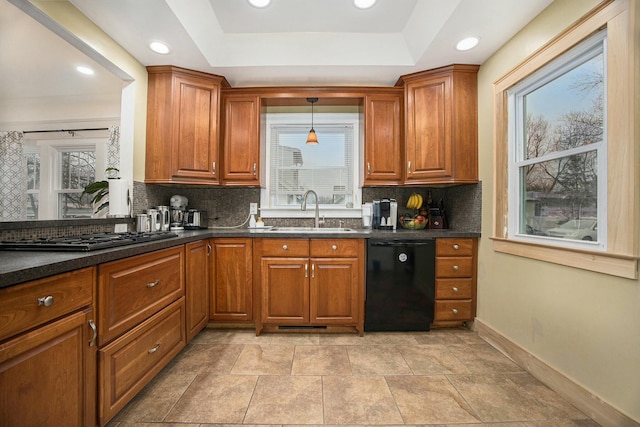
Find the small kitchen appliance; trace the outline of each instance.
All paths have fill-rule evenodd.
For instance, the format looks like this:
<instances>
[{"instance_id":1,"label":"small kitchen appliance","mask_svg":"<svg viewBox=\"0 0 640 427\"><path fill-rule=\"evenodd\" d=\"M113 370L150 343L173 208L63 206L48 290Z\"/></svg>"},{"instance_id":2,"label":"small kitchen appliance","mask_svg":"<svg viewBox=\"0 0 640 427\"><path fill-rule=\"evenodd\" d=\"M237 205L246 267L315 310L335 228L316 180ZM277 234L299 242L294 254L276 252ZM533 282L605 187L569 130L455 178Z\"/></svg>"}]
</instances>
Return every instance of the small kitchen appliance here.
<instances>
[{"instance_id":1,"label":"small kitchen appliance","mask_svg":"<svg viewBox=\"0 0 640 427\"><path fill-rule=\"evenodd\" d=\"M395 230L397 225L397 202L395 199L383 198L382 200L373 200L373 228L385 230Z\"/></svg>"},{"instance_id":2,"label":"small kitchen appliance","mask_svg":"<svg viewBox=\"0 0 640 427\"><path fill-rule=\"evenodd\" d=\"M373 204L371 203L364 203L362 206L362 224L364 228L371 228L372 224L373 208Z\"/></svg>"},{"instance_id":3,"label":"small kitchen appliance","mask_svg":"<svg viewBox=\"0 0 640 427\"><path fill-rule=\"evenodd\" d=\"M175 195L170 198L170 230L180 230L184 229L184 224L186 209L188 203L188 199L184 196L179 195Z\"/></svg>"},{"instance_id":4,"label":"small kitchen appliance","mask_svg":"<svg viewBox=\"0 0 640 427\"><path fill-rule=\"evenodd\" d=\"M156 206L155 208L158 210L160 219L160 231L168 231L170 228L170 210L169 206Z\"/></svg>"},{"instance_id":5,"label":"small kitchen appliance","mask_svg":"<svg viewBox=\"0 0 640 427\"><path fill-rule=\"evenodd\" d=\"M186 217L184 223L184 229L206 229L208 226L207 215L206 211L202 211L194 209L187 210Z\"/></svg>"}]
</instances>

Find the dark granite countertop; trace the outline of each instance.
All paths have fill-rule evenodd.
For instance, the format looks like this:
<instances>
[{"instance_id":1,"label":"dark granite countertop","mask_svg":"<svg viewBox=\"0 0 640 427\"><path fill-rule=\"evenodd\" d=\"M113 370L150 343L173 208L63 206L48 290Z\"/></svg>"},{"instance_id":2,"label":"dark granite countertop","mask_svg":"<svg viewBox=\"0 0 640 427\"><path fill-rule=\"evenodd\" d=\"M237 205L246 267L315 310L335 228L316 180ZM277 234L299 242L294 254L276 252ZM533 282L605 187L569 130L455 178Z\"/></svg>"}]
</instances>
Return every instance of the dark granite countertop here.
<instances>
[{"instance_id":1,"label":"dark granite countertop","mask_svg":"<svg viewBox=\"0 0 640 427\"><path fill-rule=\"evenodd\" d=\"M287 238L382 238L398 240L425 240L437 238L479 238L481 233L455 230L398 230L394 231L363 229L359 229L352 232L272 232L265 230L231 229L178 230L178 237L157 241L88 252L11 251L0 251L0 288L11 286L20 283L99 264L115 260L155 251L203 239L217 237Z\"/></svg>"}]
</instances>

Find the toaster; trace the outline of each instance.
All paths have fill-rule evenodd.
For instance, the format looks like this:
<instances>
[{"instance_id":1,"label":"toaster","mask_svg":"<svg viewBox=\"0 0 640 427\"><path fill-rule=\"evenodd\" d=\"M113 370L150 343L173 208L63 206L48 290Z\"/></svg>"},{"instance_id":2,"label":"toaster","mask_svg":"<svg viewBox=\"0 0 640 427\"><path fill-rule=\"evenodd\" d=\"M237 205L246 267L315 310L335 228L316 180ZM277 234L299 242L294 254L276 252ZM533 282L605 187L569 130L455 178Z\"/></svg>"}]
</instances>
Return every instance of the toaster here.
<instances>
[{"instance_id":1,"label":"toaster","mask_svg":"<svg viewBox=\"0 0 640 427\"><path fill-rule=\"evenodd\" d=\"M206 211L202 211L193 209L191 209L186 212L184 222L184 229L204 229L208 228L208 224L207 215Z\"/></svg>"}]
</instances>

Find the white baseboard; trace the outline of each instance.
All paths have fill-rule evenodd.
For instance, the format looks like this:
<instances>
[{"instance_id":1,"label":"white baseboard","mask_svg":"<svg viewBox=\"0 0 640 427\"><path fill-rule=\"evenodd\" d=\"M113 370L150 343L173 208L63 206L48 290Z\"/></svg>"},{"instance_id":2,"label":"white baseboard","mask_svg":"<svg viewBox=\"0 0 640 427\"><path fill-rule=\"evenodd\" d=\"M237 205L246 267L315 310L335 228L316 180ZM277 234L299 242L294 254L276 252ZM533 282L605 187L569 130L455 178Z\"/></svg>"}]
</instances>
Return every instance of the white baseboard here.
<instances>
[{"instance_id":1,"label":"white baseboard","mask_svg":"<svg viewBox=\"0 0 640 427\"><path fill-rule=\"evenodd\" d=\"M557 393L602 426L621 426L640 427L639 423L630 418L563 374L486 324L476 318L473 324L473 328L481 338L509 357L518 365Z\"/></svg>"}]
</instances>

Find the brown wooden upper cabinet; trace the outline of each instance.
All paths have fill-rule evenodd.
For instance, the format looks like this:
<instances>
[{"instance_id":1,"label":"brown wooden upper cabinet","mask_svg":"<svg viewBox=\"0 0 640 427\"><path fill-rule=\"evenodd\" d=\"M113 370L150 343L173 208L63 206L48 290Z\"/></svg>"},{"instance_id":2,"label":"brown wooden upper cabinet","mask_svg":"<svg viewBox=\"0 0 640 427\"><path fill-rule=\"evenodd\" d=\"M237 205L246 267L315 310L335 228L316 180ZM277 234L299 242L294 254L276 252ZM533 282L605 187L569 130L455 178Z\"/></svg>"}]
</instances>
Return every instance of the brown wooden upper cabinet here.
<instances>
[{"instance_id":1,"label":"brown wooden upper cabinet","mask_svg":"<svg viewBox=\"0 0 640 427\"><path fill-rule=\"evenodd\" d=\"M405 184L474 183L478 181L477 151L477 72L479 65L452 65L440 68L402 76L396 85L404 87L405 101L405 151L404 180Z\"/></svg>"},{"instance_id":2,"label":"brown wooden upper cabinet","mask_svg":"<svg viewBox=\"0 0 640 427\"><path fill-rule=\"evenodd\" d=\"M230 86L224 77L193 71L171 66L148 66L148 101L145 182L158 183L217 184L220 179L219 150L219 136L220 96L221 88Z\"/></svg>"},{"instance_id":3,"label":"brown wooden upper cabinet","mask_svg":"<svg viewBox=\"0 0 640 427\"><path fill-rule=\"evenodd\" d=\"M403 158L402 145L402 89L391 89L388 94L365 95L365 114L364 161L362 174L364 178L362 181L364 185L397 185L401 183L403 178L402 169Z\"/></svg>"},{"instance_id":4,"label":"brown wooden upper cabinet","mask_svg":"<svg viewBox=\"0 0 640 427\"><path fill-rule=\"evenodd\" d=\"M223 165L222 180L224 185L243 185L248 186L260 184L260 99L258 95L252 95L223 93L223 138L222 147Z\"/></svg>"}]
</instances>

